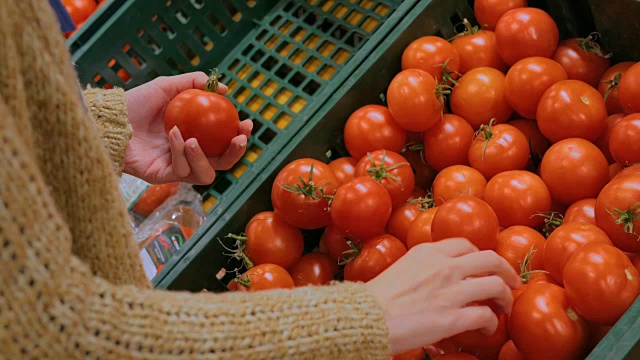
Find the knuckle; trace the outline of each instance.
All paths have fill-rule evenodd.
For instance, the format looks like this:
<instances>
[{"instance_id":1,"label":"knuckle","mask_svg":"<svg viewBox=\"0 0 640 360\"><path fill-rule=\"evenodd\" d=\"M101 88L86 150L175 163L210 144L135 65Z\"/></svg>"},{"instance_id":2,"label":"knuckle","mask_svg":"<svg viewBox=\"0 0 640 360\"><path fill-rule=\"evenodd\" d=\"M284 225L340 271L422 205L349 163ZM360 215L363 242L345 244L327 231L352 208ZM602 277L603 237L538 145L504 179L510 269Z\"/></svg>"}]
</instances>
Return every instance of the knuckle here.
<instances>
[{"instance_id":1,"label":"knuckle","mask_svg":"<svg viewBox=\"0 0 640 360\"><path fill-rule=\"evenodd\" d=\"M487 286L492 290L498 294L502 294L504 289L506 285L502 279L500 277L493 275L494 276L490 276L486 277Z\"/></svg>"}]
</instances>

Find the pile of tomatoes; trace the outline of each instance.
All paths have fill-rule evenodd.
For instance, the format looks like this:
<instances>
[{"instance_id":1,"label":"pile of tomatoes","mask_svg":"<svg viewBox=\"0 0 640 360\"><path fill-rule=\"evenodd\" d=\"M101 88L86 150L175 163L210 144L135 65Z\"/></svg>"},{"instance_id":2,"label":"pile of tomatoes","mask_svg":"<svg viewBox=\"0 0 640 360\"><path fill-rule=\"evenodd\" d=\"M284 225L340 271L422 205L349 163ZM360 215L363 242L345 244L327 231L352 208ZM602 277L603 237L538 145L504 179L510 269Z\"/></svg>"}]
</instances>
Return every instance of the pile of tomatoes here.
<instances>
[{"instance_id":1,"label":"pile of tomatoes","mask_svg":"<svg viewBox=\"0 0 640 360\"><path fill-rule=\"evenodd\" d=\"M237 257L242 258L249 269L230 284L230 289L246 291L326 284L338 277L348 281L368 282L400 258L413 246L454 237L465 237L482 250L496 251L519 272L525 285L512 293L515 299L512 314L499 314L500 326L492 336L476 332L460 334L437 345L395 357L399 359L423 359L427 353L437 359L580 359L587 355L640 294L640 203L640 112L639 63L611 64L610 55L596 43L597 34L561 41L555 21L541 9L527 7L526 0L476 0L475 13L482 29L465 20L464 29L452 42L433 36L420 37L407 47L402 57L402 71L390 82L386 96L387 105L366 105L351 114L344 129L344 141L350 156L327 163L313 159L297 159L282 169L272 187L273 211L256 215L246 227L246 234L237 237ZM304 255L303 230L324 228L319 250Z\"/></svg>"},{"instance_id":2,"label":"pile of tomatoes","mask_svg":"<svg viewBox=\"0 0 640 360\"><path fill-rule=\"evenodd\" d=\"M107 1L105 0L61 0L62 3L69 14L72 20L76 26L76 30L65 34L65 37L69 38L81 27L83 26L85 21L101 6Z\"/></svg>"}]
</instances>

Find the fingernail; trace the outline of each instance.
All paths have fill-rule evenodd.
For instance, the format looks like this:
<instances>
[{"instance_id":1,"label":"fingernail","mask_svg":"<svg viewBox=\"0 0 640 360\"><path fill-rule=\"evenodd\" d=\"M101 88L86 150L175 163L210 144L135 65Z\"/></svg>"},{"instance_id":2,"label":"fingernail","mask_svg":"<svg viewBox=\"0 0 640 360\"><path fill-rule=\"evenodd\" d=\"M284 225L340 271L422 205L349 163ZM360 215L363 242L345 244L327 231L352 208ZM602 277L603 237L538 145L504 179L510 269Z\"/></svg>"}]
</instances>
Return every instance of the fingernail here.
<instances>
[{"instance_id":1,"label":"fingernail","mask_svg":"<svg viewBox=\"0 0 640 360\"><path fill-rule=\"evenodd\" d=\"M246 136L242 136L242 140L239 145L241 146L239 147L245 147L247 144L247 140Z\"/></svg>"},{"instance_id":2,"label":"fingernail","mask_svg":"<svg viewBox=\"0 0 640 360\"><path fill-rule=\"evenodd\" d=\"M194 154L197 154L198 152L198 145L197 141L194 141L189 147L190 151Z\"/></svg>"},{"instance_id":3,"label":"fingernail","mask_svg":"<svg viewBox=\"0 0 640 360\"><path fill-rule=\"evenodd\" d=\"M179 140L178 137L179 130L176 125L170 130L169 134L171 138L171 139L176 141Z\"/></svg>"}]
</instances>

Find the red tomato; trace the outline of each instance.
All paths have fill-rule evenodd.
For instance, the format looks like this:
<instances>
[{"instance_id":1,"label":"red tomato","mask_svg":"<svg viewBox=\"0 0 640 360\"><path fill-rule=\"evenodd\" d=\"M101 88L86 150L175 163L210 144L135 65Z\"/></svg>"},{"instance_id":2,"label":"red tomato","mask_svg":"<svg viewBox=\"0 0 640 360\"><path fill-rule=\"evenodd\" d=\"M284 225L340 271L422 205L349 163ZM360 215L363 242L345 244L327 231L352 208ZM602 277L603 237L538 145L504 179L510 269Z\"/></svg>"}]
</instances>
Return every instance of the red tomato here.
<instances>
[{"instance_id":1,"label":"red tomato","mask_svg":"<svg viewBox=\"0 0 640 360\"><path fill-rule=\"evenodd\" d=\"M627 116L616 125L615 125L611 131L609 147L612 157L619 163L625 166L629 166L640 162L640 113Z\"/></svg>"},{"instance_id":2,"label":"red tomato","mask_svg":"<svg viewBox=\"0 0 640 360\"><path fill-rule=\"evenodd\" d=\"M415 187L412 193L412 194L408 200L409 201L414 200L418 200L422 198L426 198L428 194L427 193L426 191L420 188L416 187Z\"/></svg>"},{"instance_id":3,"label":"red tomato","mask_svg":"<svg viewBox=\"0 0 640 360\"><path fill-rule=\"evenodd\" d=\"M550 211L552 203L550 192L542 179L538 176L527 171L505 171L494 176L488 183L485 189L484 201L488 203L496 213L500 222L500 226L505 227L520 225L535 227L541 225L544 219L536 214L543 213Z\"/></svg>"},{"instance_id":4,"label":"red tomato","mask_svg":"<svg viewBox=\"0 0 640 360\"><path fill-rule=\"evenodd\" d=\"M414 349L414 350L402 353L392 356L392 360L423 360L429 358L430 360L430 357L426 349L422 348L418 348L420 349Z\"/></svg>"},{"instance_id":5,"label":"red tomato","mask_svg":"<svg viewBox=\"0 0 640 360\"><path fill-rule=\"evenodd\" d=\"M580 359L586 347L588 338L588 327L586 321L572 309L564 289L556 285L547 283L532 284L515 302L509 320L509 332L516 347L526 359L561 359L565 360Z\"/></svg>"},{"instance_id":6,"label":"red tomato","mask_svg":"<svg viewBox=\"0 0 640 360\"><path fill-rule=\"evenodd\" d=\"M609 175L611 179L615 178L617 174L621 172L624 168L625 167L616 162L613 162L615 163L609 165Z\"/></svg>"},{"instance_id":7,"label":"red tomato","mask_svg":"<svg viewBox=\"0 0 640 360\"><path fill-rule=\"evenodd\" d=\"M542 161L540 169L541 177L549 189L553 198L563 204L571 204L582 199L596 197L600 191L609 182L609 170L606 158L596 146L584 139L573 138L560 141L552 146L545 155Z\"/></svg>"},{"instance_id":8,"label":"red tomato","mask_svg":"<svg viewBox=\"0 0 640 360\"><path fill-rule=\"evenodd\" d=\"M574 253L585 245L591 243L602 243L612 245L611 241L603 231L596 226L591 224L579 222L566 222L551 233L547 240L544 251L544 261L545 269L549 272L553 279L562 284L564 270L567 262Z\"/></svg>"},{"instance_id":9,"label":"red tomato","mask_svg":"<svg viewBox=\"0 0 640 360\"><path fill-rule=\"evenodd\" d=\"M563 277L567 296L574 306L577 312L587 320L602 325L614 325L617 321L627 310L640 294L640 275L627 256L617 248L606 244L594 243L586 245L577 251L569 260L566 265Z\"/></svg>"},{"instance_id":10,"label":"red tomato","mask_svg":"<svg viewBox=\"0 0 640 360\"><path fill-rule=\"evenodd\" d=\"M97 3L93 0L62 0L62 3L69 14L75 25L77 25L82 23L90 17L97 8Z\"/></svg>"},{"instance_id":11,"label":"red tomato","mask_svg":"<svg viewBox=\"0 0 640 360\"><path fill-rule=\"evenodd\" d=\"M481 67L491 67L503 72L507 71L507 66L500 57L498 52L495 33L488 30L482 30L477 27L472 27L470 23L465 19L464 23L466 27L465 31L457 35L455 39L451 43L460 57L460 73L464 74L473 69Z\"/></svg>"},{"instance_id":12,"label":"red tomato","mask_svg":"<svg viewBox=\"0 0 640 360\"><path fill-rule=\"evenodd\" d=\"M369 176L384 186L391 197L394 208L403 204L407 201L413 192L415 185L415 180L412 168L405 158L399 154L391 151L379 150L371 153L367 156L363 157L357 164L355 174L356 177Z\"/></svg>"},{"instance_id":13,"label":"red tomato","mask_svg":"<svg viewBox=\"0 0 640 360\"><path fill-rule=\"evenodd\" d=\"M407 253L407 250L400 240L388 234L383 234L367 240L357 254L358 255L346 264L344 271L344 277L346 281L359 282L367 282L381 273Z\"/></svg>"},{"instance_id":14,"label":"red tomato","mask_svg":"<svg viewBox=\"0 0 640 360\"><path fill-rule=\"evenodd\" d=\"M440 171L447 167L454 165L468 165L468 156L469 148L473 139L474 131L467 121L457 115L445 114L442 120L437 121L435 125L424 133L424 153L427 163L436 170Z\"/></svg>"},{"instance_id":15,"label":"red tomato","mask_svg":"<svg viewBox=\"0 0 640 360\"><path fill-rule=\"evenodd\" d=\"M290 225L281 217L277 213L271 212L263 212L256 215L250 220L245 229L246 237L244 240L245 247L242 251L251 261L253 265L267 264L275 264L287 269L294 265L301 257L304 250L304 243L302 232L297 228Z\"/></svg>"},{"instance_id":16,"label":"red tomato","mask_svg":"<svg viewBox=\"0 0 640 360\"><path fill-rule=\"evenodd\" d=\"M546 273L542 272L535 272L531 273L526 270L523 272L521 272L521 278L524 285L519 288L512 291L514 302L518 299L521 294L525 292L528 288L534 284L541 283L555 283ZM542 253L539 253L538 256L542 256Z\"/></svg>"},{"instance_id":17,"label":"red tomato","mask_svg":"<svg viewBox=\"0 0 640 360\"><path fill-rule=\"evenodd\" d=\"M460 58L454 47L446 40L436 36L426 36L414 40L404 51L402 57L402 70L415 69L421 70L430 74L440 83L448 82L450 78L457 79L460 68Z\"/></svg>"},{"instance_id":18,"label":"red tomato","mask_svg":"<svg viewBox=\"0 0 640 360\"><path fill-rule=\"evenodd\" d=\"M519 129L507 124L499 124L494 126L490 125L487 126L483 125L471 144L468 155L471 166L479 171L485 178L490 179L494 176L504 171L524 169L528 164L530 153L530 147L526 137Z\"/></svg>"},{"instance_id":19,"label":"red tomato","mask_svg":"<svg viewBox=\"0 0 640 360\"><path fill-rule=\"evenodd\" d=\"M553 143L569 138L582 138L593 142L597 140L606 128L607 114L606 106L602 97L598 91L584 82L573 80L567 80L556 83L545 92L540 101L537 112L537 122L542 133Z\"/></svg>"},{"instance_id":20,"label":"red tomato","mask_svg":"<svg viewBox=\"0 0 640 360\"><path fill-rule=\"evenodd\" d=\"M520 115L528 119L536 119L536 113L541 99L546 91L553 85L561 81L568 79L568 75L561 65L550 59L542 57L529 57L521 60L514 64L508 72L506 76L505 89L506 98L510 106Z\"/></svg>"},{"instance_id":21,"label":"red tomato","mask_svg":"<svg viewBox=\"0 0 640 360\"><path fill-rule=\"evenodd\" d=\"M496 246L499 229L498 219L495 213L487 203L477 198L468 196L453 198L440 206L433 219L431 227L431 235L434 242L450 238L459 237L466 238L481 250L493 250Z\"/></svg>"},{"instance_id":22,"label":"red tomato","mask_svg":"<svg viewBox=\"0 0 640 360\"><path fill-rule=\"evenodd\" d=\"M488 125L493 118L496 123L504 123L510 118L513 112L506 99L505 88L505 75L498 70L487 67L480 67L472 70L466 73L453 88L450 99L452 112L468 121L474 129L479 129L481 125Z\"/></svg>"},{"instance_id":23,"label":"red tomato","mask_svg":"<svg viewBox=\"0 0 640 360\"><path fill-rule=\"evenodd\" d=\"M139 198L132 208L135 211L141 215L148 216L152 213L170 197L176 193L180 183L169 183L167 184L151 185Z\"/></svg>"},{"instance_id":24,"label":"red tomato","mask_svg":"<svg viewBox=\"0 0 640 360\"><path fill-rule=\"evenodd\" d=\"M355 179L341 186L338 190L331 206L331 219L333 224L344 230L347 235L356 237L360 239L367 239L383 232L390 217L392 209L392 203L391 198L387 190L381 184L369 177L356 177Z\"/></svg>"},{"instance_id":25,"label":"red tomato","mask_svg":"<svg viewBox=\"0 0 640 360\"><path fill-rule=\"evenodd\" d=\"M431 231L431 226L435 215L438 209L437 207L426 210L420 213L409 226L407 232L406 239L407 239L406 243L408 250L419 244L424 243L428 243L432 242Z\"/></svg>"},{"instance_id":26,"label":"red tomato","mask_svg":"<svg viewBox=\"0 0 640 360\"><path fill-rule=\"evenodd\" d=\"M423 150L415 151L408 150L400 154L410 163L414 173L415 181L415 186L422 189L427 189L431 188L434 180L437 174L437 171L427 164L424 158L424 154Z\"/></svg>"},{"instance_id":27,"label":"red tomato","mask_svg":"<svg viewBox=\"0 0 640 360\"><path fill-rule=\"evenodd\" d=\"M499 314L498 317L499 322L498 327L494 333L490 335L486 335L480 330L468 331L457 335L451 338L452 341L459 346L460 351L474 355L481 360L492 360L497 358L503 346L509 338L508 333L508 318L506 314Z\"/></svg>"},{"instance_id":28,"label":"red tomato","mask_svg":"<svg viewBox=\"0 0 640 360\"><path fill-rule=\"evenodd\" d=\"M164 120L165 130L167 135L172 128L177 126L184 139L195 138L206 156L211 157L223 154L229 148L232 139L239 134L239 126L240 120L236 109L232 102L223 96L212 92L195 89L190 89L179 94L171 100L165 111Z\"/></svg>"},{"instance_id":29,"label":"red tomato","mask_svg":"<svg viewBox=\"0 0 640 360\"><path fill-rule=\"evenodd\" d=\"M435 359L437 360L480 360L476 357L465 353L459 352L455 352L457 353L448 353L440 356Z\"/></svg>"},{"instance_id":30,"label":"red tomato","mask_svg":"<svg viewBox=\"0 0 640 360\"><path fill-rule=\"evenodd\" d=\"M344 158L339 158L329 163L329 166L333 172L335 176L338 181L338 185L341 185L355 178L355 168L357 164L357 160L351 157L342 157Z\"/></svg>"},{"instance_id":31,"label":"red tomato","mask_svg":"<svg viewBox=\"0 0 640 360\"><path fill-rule=\"evenodd\" d=\"M403 148L407 139L406 131L395 121L388 108L378 105L366 105L353 113L347 121L344 131L344 139L346 147L352 157L359 160L369 152L377 150L386 149L391 151L400 152Z\"/></svg>"},{"instance_id":32,"label":"red tomato","mask_svg":"<svg viewBox=\"0 0 640 360\"><path fill-rule=\"evenodd\" d=\"M526 261L529 261L530 269L527 271L544 270L543 255L546 239L539 233L533 229L525 226L512 226L500 232L497 239L496 253L502 257L520 274Z\"/></svg>"},{"instance_id":33,"label":"red tomato","mask_svg":"<svg viewBox=\"0 0 640 360\"><path fill-rule=\"evenodd\" d=\"M602 76L611 65L608 55L601 48L599 44L594 41L594 37L591 35L586 38L578 38L563 40L559 45L553 57L566 71L570 79L582 81L594 87L598 87L598 83Z\"/></svg>"},{"instance_id":34,"label":"red tomato","mask_svg":"<svg viewBox=\"0 0 640 360\"><path fill-rule=\"evenodd\" d=\"M613 129L626 115L624 114L615 114L607 117L606 125L605 129L595 143L605 156L610 164L615 162L615 160L611 154L610 150L609 150L611 133Z\"/></svg>"},{"instance_id":35,"label":"red tomato","mask_svg":"<svg viewBox=\"0 0 640 360\"><path fill-rule=\"evenodd\" d=\"M328 255L320 252L313 252L303 256L289 271L292 278L296 286L321 285L325 285L334 280L334 275L338 270L338 263Z\"/></svg>"},{"instance_id":36,"label":"red tomato","mask_svg":"<svg viewBox=\"0 0 640 360\"><path fill-rule=\"evenodd\" d=\"M622 76L629 68L635 64L634 62L622 62L611 67L603 74L598 84L597 89L606 100L607 110L610 115L625 112L620 103L619 94L618 89Z\"/></svg>"},{"instance_id":37,"label":"red tomato","mask_svg":"<svg viewBox=\"0 0 640 360\"><path fill-rule=\"evenodd\" d=\"M515 345L512 340L509 340L503 347L500 352L498 358L498 360L525 360L525 359L515 346Z\"/></svg>"},{"instance_id":38,"label":"red tomato","mask_svg":"<svg viewBox=\"0 0 640 360\"><path fill-rule=\"evenodd\" d=\"M624 251L635 253L640 253L640 175L636 174L622 175L620 174L608 184L600 193L597 198L595 214L597 224L610 238L615 246Z\"/></svg>"},{"instance_id":39,"label":"red tomato","mask_svg":"<svg viewBox=\"0 0 640 360\"><path fill-rule=\"evenodd\" d=\"M271 199L275 212L280 214L289 224L302 229L316 229L327 226L331 221L327 196L333 196L339 186L339 182L334 173L329 166L315 159L304 158L295 160L283 168L276 178L272 187Z\"/></svg>"},{"instance_id":40,"label":"red tomato","mask_svg":"<svg viewBox=\"0 0 640 360\"><path fill-rule=\"evenodd\" d=\"M501 58L509 65L513 65L524 58L531 57L542 57L551 58L556 50L559 40L559 33L558 28L553 19L545 11L535 8L520 8L511 10L504 14L499 20L495 29L498 48Z\"/></svg>"},{"instance_id":41,"label":"red tomato","mask_svg":"<svg viewBox=\"0 0 640 360\"><path fill-rule=\"evenodd\" d=\"M387 91L387 100L389 108L393 117L400 126L406 130L416 132L422 132L427 130L433 126L437 120L441 118L444 105L444 96L439 89L435 78L427 72L416 69L409 69L401 72L392 80Z\"/></svg>"},{"instance_id":42,"label":"red tomato","mask_svg":"<svg viewBox=\"0 0 640 360\"><path fill-rule=\"evenodd\" d=\"M615 179L619 178L623 176L634 174L640 175L640 164L636 164L629 167L627 167L622 170L617 174L614 177Z\"/></svg>"},{"instance_id":43,"label":"red tomato","mask_svg":"<svg viewBox=\"0 0 640 360\"><path fill-rule=\"evenodd\" d=\"M640 272L640 256L636 256L633 261L634 262L632 262L635 268Z\"/></svg>"},{"instance_id":44,"label":"red tomato","mask_svg":"<svg viewBox=\"0 0 640 360\"><path fill-rule=\"evenodd\" d=\"M461 165L455 165L445 169L438 174L433 184L433 196L436 206L440 206L445 202L456 197L463 196L472 196L483 199L487 182L483 175L477 170L467 166Z\"/></svg>"},{"instance_id":45,"label":"red tomato","mask_svg":"<svg viewBox=\"0 0 640 360\"><path fill-rule=\"evenodd\" d=\"M476 0L474 4L474 13L480 26L489 30L494 30L499 20L504 14L513 9L527 7L527 0Z\"/></svg>"},{"instance_id":46,"label":"red tomato","mask_svg":"<svg viewBox=\"0 0 640 360\"><path fill-rule=\"evenodd\" d=\"M394 209L387 225L387 233L394 236L403 242L407 247L407 238L410 227L416 218L422 213L428 211L429 206L433 206L433 200L431 199L418 198Z\"/></svg>"},{"instance_id":47,"label":"red tomato","mask_svg":"<svg viewBox=\"0 0 640 360\"><path fill-rule=\"evenodd\" d=\"M589 198L587 199L579 200L570 206L566 211L564 217L564 222L583 222L592 224L596 226L595 212L596 198Z\"/></svg>"},{"instance_id":48,"label":"red tomato","mask_svg":"<svg viewBox=\"0 0 640 360\"><path fill-rule=\"evenodd\" d=\"M618 95L620 100L620 104L624 111L630 114L640 111L640 89L637 85L640 78L640 63L636 63L627 70L622 77L619 83L618 90Z\"/></svg>"},{"instance_id":49,"label":"red tomato","mask_svg":"<svg viewBox=\"0 0 640 360\"><path fill-rule=\"evenodd\" d=\"M265 290L280 289L293 288L295 285L293 280L287 271L283 268L277 265L271 264L262 264L253 267L248 270L238 279L233 281L230 287L233 290L241 292L253 292Z\"/></svg>"},{"instance_id":50,"label":"red tomato","mask_svg":"<svg viewBox=\"0 0 640 360\"><path fill-rule=\"evenodd\" d=\"M350 239L345 231L339 228L332 224L330 224L326 227L321 240L321 244L323 244L327 251L330 257L338 262L342 262L344 260L343 255L345 252L351 249L347 241L354 241L359 244L359 239Z\"/></svg>"},{"instance_id":51,"label":"red tomato","mask_svg":"<svg viewBox=\"0 0 640 360\"><path fill-rule=\"evenodd\" d=\"M540 131L535 120L527 120L520 119L509 121L508 124L514 126L519 130L527 137L530 148L530 157L528 167L532 172L536 172L545 153L551 145L551 144Z\"/></svg>"}]
</instances>

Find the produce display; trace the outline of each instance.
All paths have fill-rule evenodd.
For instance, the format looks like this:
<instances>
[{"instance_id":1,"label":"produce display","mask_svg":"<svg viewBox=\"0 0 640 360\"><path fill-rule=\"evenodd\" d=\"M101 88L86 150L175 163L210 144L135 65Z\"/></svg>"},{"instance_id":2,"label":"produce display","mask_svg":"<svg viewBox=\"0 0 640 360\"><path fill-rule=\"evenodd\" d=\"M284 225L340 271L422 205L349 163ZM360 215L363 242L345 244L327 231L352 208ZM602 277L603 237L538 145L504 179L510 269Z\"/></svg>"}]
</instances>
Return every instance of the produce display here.
<instances>
[{"instance_id":1,"label":"produce display","mask_svg":"<svg viewBox=\"0 0 640 360\"><path fill-rule=\"evenodd\" d=\"M84 25L85 21L89 19L94 12L100 7L108 1L106 0L62 0L61 2L67 11L76 27L76 30L68 33L65 33L65 37L70 38L79 29Z\"/></svg>"},{"instance_id":2,"label":"produce display","mask_svg":"<svg viewBox=\"0 0 640 360\"><path fill-rule=\"evenodd\" d=\"M327 162L305 156L285 164L271 186L272 211L257 212L241 233L227 235L235 245L227 249L230 256L241 261L234 279L225 285L230 291L255 291L311 285L322 286L334 281L370 281L414 247L454 237L465 237L482 250L497 251L521 276L524 286L512 292L515 300L512 314L501 313L491 301L485 303L497 313L500 323L494 335L472 331L393 357L397 359L584 359L640 295L640 183L640 118L635 76L640 70L634 63L611 64L611 55L597 43L598 34L561 40L555 22L545 11L527 7L526 1L477 0L475 6L478 28L465 18L453 40L428 35L409 42L401 59L401 71L390 81L382 104L370 104L354 110L346 122L342 136L349 156ZM317 247L309 249L307 237L321 238Z\"/></svg>"}]
</instances>

